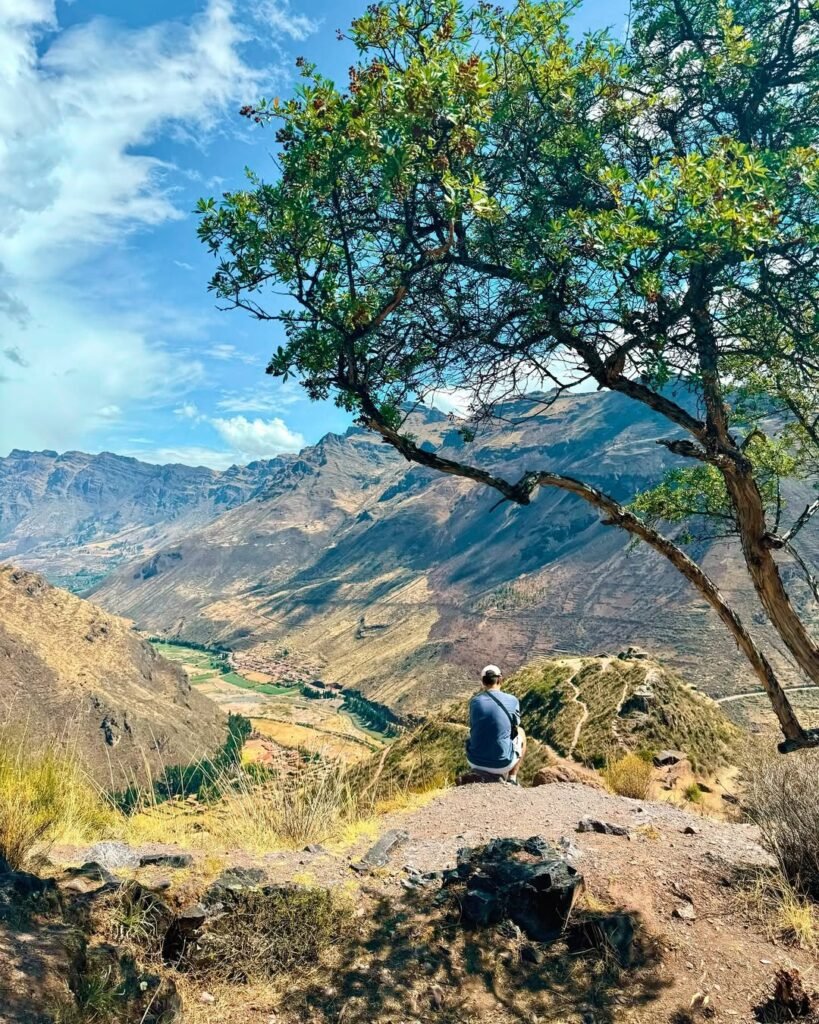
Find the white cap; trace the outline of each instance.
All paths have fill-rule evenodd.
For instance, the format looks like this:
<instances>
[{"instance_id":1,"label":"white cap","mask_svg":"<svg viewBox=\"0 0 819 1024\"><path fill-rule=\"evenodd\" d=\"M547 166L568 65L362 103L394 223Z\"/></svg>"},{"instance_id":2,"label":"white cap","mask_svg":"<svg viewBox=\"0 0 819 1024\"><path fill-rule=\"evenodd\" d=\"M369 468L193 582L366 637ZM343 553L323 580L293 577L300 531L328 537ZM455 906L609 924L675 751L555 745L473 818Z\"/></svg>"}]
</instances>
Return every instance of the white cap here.
<instances>
[{"instance_id":1,"label":"white cap","mask_svg":"<svg viewBox=\"0 0 819 1024\"><path fill-rule=\"evenodd\" d=\"M489 664L482 671L481 676L482 680L488 677L501 677L501 670L497 665Z\"/></svg>"}]
</instances>

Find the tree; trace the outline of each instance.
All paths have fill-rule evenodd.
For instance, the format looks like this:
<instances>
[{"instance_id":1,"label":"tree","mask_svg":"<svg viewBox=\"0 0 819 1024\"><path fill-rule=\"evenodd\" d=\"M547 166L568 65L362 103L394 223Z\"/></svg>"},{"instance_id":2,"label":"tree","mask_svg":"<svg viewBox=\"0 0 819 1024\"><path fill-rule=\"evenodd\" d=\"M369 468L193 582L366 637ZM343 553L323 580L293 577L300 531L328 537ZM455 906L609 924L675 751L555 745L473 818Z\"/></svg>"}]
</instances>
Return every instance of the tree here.
<instances>
[{"instance_id":1,"label":"tree","mask_svg":"<svg viewBox=\"0 0 819 1024\"><path fill-rule=\"evenodd\" d=\"M670 435L659 443L691 465L677 472L677 491L699 501L698 511L718 515L738 536L751 582L771 623L806 676L819 685L819 646L787 594L774 552L786 551L817 510L809 506L787 529L781 530L781 477L808 471L817 451L819 192L819 12L798 0L637 0L626 45L599 33L572 40L566 3L520 1L509 12L485 3L466 10L458 0L410 0L372 5L350 30L360 56L343 91L302 60L303 82L293 98L242 110L259 124L278 121L278 178L269 184L251 173L247 189L200 203L200 235L220 259L211 287L226 304L281 324L286 338L270 362L269 373L299 376L312 399L332 396L409 460L495 488L503 499L526 505L540 486L569 490L670 560L715 608L766 688L785 735L784 750L819 744L819 733L802 728L768 660L702 568L657 528L657 519L678 519L669 503L674 478L627 508L585 482L533 469L517 481L506 481L469 462L446 459L419 446L403 427L403 409L440 388L466 387L474 396L475 418L491 417L500 400L548 385L555 395L583 380L620 393L666 417ZM759 404L786 417L783 429L765 430ZM268 305L273 285L284 286L291 303L283 310Z\"/></svg>"}]
</instances>

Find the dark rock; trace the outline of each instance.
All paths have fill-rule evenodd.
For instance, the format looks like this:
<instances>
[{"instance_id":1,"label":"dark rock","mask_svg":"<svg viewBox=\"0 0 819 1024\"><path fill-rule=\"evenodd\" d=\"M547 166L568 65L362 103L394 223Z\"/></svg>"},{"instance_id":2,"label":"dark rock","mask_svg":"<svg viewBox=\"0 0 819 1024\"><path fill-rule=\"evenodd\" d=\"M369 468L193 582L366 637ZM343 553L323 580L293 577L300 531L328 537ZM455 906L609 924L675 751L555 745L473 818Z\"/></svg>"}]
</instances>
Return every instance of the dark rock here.
<instances>
[{"instance_id":1,"label":"dark rock","mask_svg":"<svg viewBox=\"0 0 819 1024\"><path fill-rule=\"evenodd\" d=\"M321 854L325 852L324 847L319 844L309 844L304 848L304 852L316 855Z\"/></svg>"},{"instance_id":2,"label":"dark rock","mask_svg":"<svg viewBox=\"0 0 819 1024\"><path fill-rule=\"evenodd\" d=\"M154 854L147 854L140 857L139 862L140 867L159 866L169 868L179 869L188 867L193 864L193 858L190 854L184 853L156 853Z\"/></svg>"},{"instance_id":3,"label":"dark rock","mask_svg":"<svg viewBox=\"0 0 819 1024\"><path fill-rule=\"evenodd\" d=\"M459 775L456 780L456 785L460 786L476 784L482 784L505 783L503 776L489 774L471 770Z\"/></svg>"},{"instance_id":4,"label":"dark rock","mask_svg":"<svg viewBox=\"0 0 819 1024\"><path fill-rule=\"evenodd\" d=\"M402 830L392 829L384 834L370 849L359 862L352 864L353 869L362 873L367 872L375 868L382 867L387 864L392 853L409 839L409 834Z\"/></svg>"},{"instance_id":5,"label":"dark rock","mask_svg":"<svg viewBox=\"0 0 819 1024\"><path fill-rule=\"evenodd\" d=\"M457 887L464 922L475 927L483 927L509 920L519 927L533 942L549 941L558 937L565 927L576 898L583 888L582 876L543 838L534 837L524 842L516 839L497 839L480 848L459 850L457 868L444 873L443 888Z\"/></svg>"},{"instance_id":6,"label":"dark rock","mask_svg":"<svg viewBox=\"0 0 819 1024\"><path fill-rule=\"evenodd\" d=\"M94 882L111 883L118 881L113 874L96 861L88 861L78 867L70 867L64 870L65 875L72 878L84 878Z\"/></svg>"},{"instance_id":7,"label":"dark rock","mask_svg":"<svg viewBox=\"0 0 819 1024\"><path fill-rule=\"evenodd\" d=\"M57 909L60 903L59 892L55 880L51 878L44 879L24 871L8 871L0 876L0 917L4 910L17 910L38 907Z\"/></svg>"},{"instance_id":8,"label":"dark rock","mask_svg":"<svg viewBox=\"0 0 819 1024\"><path fill-rule=\"evenodd\" d=\"M657 753L652 760L655 767L662 767L675 765L687 758L687 756L684 752L677 750L664 750Z\"/></svg>"},{"instance_id":9,"label":"dark rock","mask_svg":"<svg viewBox=\"0 0 819 1024\"><path fill-rule=\"evenodd\" d=\"M216 879L211 888L210 892L215 893L222 889L231 889L263 885L267 879L266 873L262 869L235 866L228 868Z\"/></svg>"},{"instance_id":10,"label":"dark rock","mask_svg":"<svg viewBox=\"0 0 819 1024\"><path fill-rule=\"evenodd\" d=\"M739 798L735 795L727 792L722 794L722 800L726 803L733 805L739 805Z\"/></svg>"},{"instance_id":11,"label":"dark rock","mask_svg":"<svg viewBox=\"0 0 819 1024\"><path fill-rule=\"evenodd\" d=\"M647 660L651 658L651 656L649 652L637 646L629 646L629 647L621 651L616 655L619 660Z\"/></svg>"},{"instance_id":12,"label":"dark rock","mask_svg":"<svg viewBox=\"0 0 819 1024\"><path fill-rule=\"evenodd\" d=\"M593 832L618 836L623 836L628 837L630 833L627 827L606 822L597 819L585 818L578 823L577 832Z\"/></svg>"},{"instance_id":13,"label":"dark rock","mask_svg":"<svg viewBox=\"0 0 819 1024\"><path fill-rule=\"evenodd\" d=\"M565 936L570 952L579 953L591 950L606 951L614 955L621 967L628 967L633 963L635 956L635 926L633 917L626 913L601 913L585 917L581 920L571 924Z\"/></svg>"},{"instance_id":14,"label":"dark rock","mask_svg":"<svg viewBox=\"0 0 819 1024\"><path fill-rule=\"evenodd\" d=\"M698 829L692 825L688 825L682 830L684 835L695 835L699 833Z\"/></svg>"}]
</instances>

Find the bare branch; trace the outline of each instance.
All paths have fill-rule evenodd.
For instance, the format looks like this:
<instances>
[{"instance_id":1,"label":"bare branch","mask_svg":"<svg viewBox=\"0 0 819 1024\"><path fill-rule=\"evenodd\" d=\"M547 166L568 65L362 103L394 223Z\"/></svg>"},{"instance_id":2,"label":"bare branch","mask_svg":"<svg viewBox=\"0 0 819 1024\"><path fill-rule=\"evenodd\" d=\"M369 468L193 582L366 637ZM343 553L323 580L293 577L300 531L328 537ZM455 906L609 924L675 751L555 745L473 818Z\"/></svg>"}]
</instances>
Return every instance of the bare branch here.
<instances>
[{"instance_id":1,"label":"bare branch","mask_svg":"<svg viewBox=\"0 0 819 1024\"><path fill-rule=\"evenodd\" d=\"M819 510L819 498L812 503L808 504L792 526L782 537L783 544L786 546Z\"/></svg>"}]
</instances>

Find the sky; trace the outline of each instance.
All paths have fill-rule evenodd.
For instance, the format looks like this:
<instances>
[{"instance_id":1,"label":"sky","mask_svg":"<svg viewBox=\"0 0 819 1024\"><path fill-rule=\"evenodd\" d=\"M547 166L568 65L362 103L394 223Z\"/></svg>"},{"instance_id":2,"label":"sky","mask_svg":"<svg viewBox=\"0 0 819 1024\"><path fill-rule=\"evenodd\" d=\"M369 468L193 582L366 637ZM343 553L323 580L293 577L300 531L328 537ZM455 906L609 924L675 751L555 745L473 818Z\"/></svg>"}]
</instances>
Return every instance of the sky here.
<instances>
[{"instance_id":1,"label":"sky","mask_svg":"<svg viewBox=\"0 0 819 1024\"><path fill-rule=\"evenodd\" d=\"M111 451L157 463L179 462L221 468L298 449L349 425L349 418L331 403L310 403L296 382L281 383L263 373L269 356L282 339L275 324L258 324L239 311L220 312L207 288L214 261L196 237L195 201L242 185L246 166L272 179L271 132L240 119L238 108L263 96L287 95L296 82L295 59L301 54L341 81L354 57L350 44L335 37L367 4L359 0L175 0L0 0L0 449ZM579 29L609 27L621 32L625 19L625 0L589 0L575 18Z\"/></svg>"}]
</instances>

